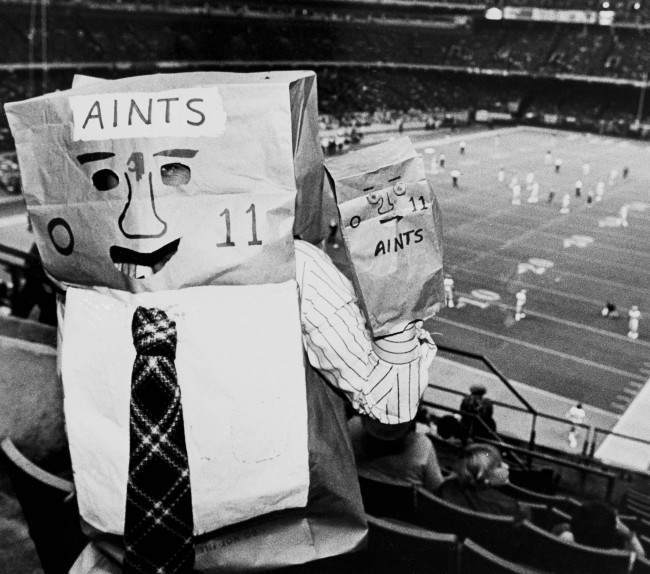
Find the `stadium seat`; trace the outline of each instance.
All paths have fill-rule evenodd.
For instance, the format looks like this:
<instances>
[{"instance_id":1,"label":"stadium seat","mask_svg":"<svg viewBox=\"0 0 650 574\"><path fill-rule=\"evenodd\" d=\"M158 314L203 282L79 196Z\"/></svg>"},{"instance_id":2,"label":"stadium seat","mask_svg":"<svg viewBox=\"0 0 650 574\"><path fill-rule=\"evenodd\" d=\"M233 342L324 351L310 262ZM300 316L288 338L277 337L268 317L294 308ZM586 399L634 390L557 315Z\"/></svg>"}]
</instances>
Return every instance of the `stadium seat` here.
<instances>
[{"instance_id":1,"label":"stadium seat","mask_svg":"<svg viewBox=\"0 0 650 574\"><path fill-rule=\"evenodd\" d=\"M650 522L650 509L640 505L630 500L626 500L623 505L622 510L623 514L631 514L635 516L640 519L643 519Z\"/></svg>"},{"instance_id":2,"label":"stadium seat","mask_svg":"<svg viewBox=\"0 0 650 574\"><path fill-rule=\"evenodd\" d=\"M476 512L442 500L422 487L417 487L416 492L416 524L440 532L451 532L457 535L459 539L470 538L477 541L491 550L506 556L511 552L515 529L515 517Z\"/></svg>"},{"instance_id":3,"label":"stadium seat","mask_svg":"<svg viewBox=\"0 0 650 574\"><path fill-rule=\"evenodd\" d=\"M535 574L543 572L543 571L506 560L492 553L475 543L470 539L466 539L460 548L459 565L459 574Z\"/></svg>"},{"instance_id":4,"label":"stadium seat","mask_svg":"<svg viewBox=\"0 0 650 574\"><path fill-rule=\"evenodd\" d=\"M436 532L410 525L400 524L390 520L367 516L369 530L367 558L368 558L368 574L394 574L402 572L411 574L440 573L454 574L456 570L456 557L457 539L456 535Z\"/></svg>"},{"instance_id":5,"label":"stadium seat","mask_svg":"<svg viewBox=\"0 0 650 574\"><path fill-rule=\"evenodd\" d=\"M650 560L645 558L637 557L632 570L632 574L650 574Z\"/></svg>"},{"instance_id":6,"label":"stadium seat","mask_svg":"<svg viewBox=\"0 0 650 574\"><path fill-rule=\"evenodd\" d=\"M81 531L79 513L72 483L48 472L35 465L22 455L10 439L6 437L1 445L4 461L14 491L22 509L32 539L45 574L62 574L67 572L84 547L87 541Z\"/></svg>"},{"instance_id":7,"label":"stadium seat","mask_svg":"<svg viewBox=\"0 0 650 574\"><path fill-rule=\"evenodd\" d=\"M415 513L415 486L407 482L384 482L359 475L359 482L365 510L368 514L379 517L387 517L409 522L413 521Z\"/></svg>"},{"instance_id":8,"label":"stadium seat","mask_svg":"<svg viewBox=\"0 0 650 574\"><path fill-rule=\"evenodd\" d=\"M500 490L511 497L523 502L543 503L556 508L568 514L572 515L575 510L580 506L580 502L569 497L545 494L521 487L511 483L509 483L499 488Z\"/></svg>"},{"instance_id":9,"label":"stadium seat","mask_svg":"<svg viewBox=\"0 0 650 574\"><path fill-rule=\"evenodd\" d=\"M524 521L519 527L517 535L519 542L520 553L518 557L520 561L535 567L557 572L567 572L573 574L624 574L628 571L630 563L630 553L622 550L606 550L563 541L556 536L536 526L528 521Z\"/></svg>"},{"instance_id":10,"label":"stadium seat","mask_svg":"<svg viewBox=\"0 0 650 574\"><path fill-rule=\"evenodd\" d=\"M637 490L631 488L626 491L624 495L624 499L628 499L636 501L642 503L650 508L650 495L645 494Z\"/></svg>"},{"instance_id":11,"label":"stadium seat","mask_svg":"<svg viewBox=\"0 0 650 574\"><path fill-rule=\"evenodd\" d=\"M642 518L637 518L634 530L638 533L650 538L650 521Z\"/></svg>"}]
</instances>

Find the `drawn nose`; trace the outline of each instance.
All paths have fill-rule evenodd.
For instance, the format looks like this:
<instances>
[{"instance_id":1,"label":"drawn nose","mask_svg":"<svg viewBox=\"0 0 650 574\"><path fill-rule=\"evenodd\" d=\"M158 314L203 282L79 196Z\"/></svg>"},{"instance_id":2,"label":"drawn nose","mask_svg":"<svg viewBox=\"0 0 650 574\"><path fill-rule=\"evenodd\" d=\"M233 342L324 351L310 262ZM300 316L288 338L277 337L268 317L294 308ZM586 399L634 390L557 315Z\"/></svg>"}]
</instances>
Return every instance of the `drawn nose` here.
<instances>
[{"instance_id":1,"label":"drawn nose","mask_svg":"<svg viewBox=\"0 0 650 574\"><path fill-rule=\"evenodd\" d=\"M382 192L381 195L381 199L380 204L378 209L378 213L384 215L382 214L388 213L394 209L395 205L391 199L389 190Z\"/></svg>"},{"instance_id":2,"label":"drawn nose","mask_svg":"<svg viewBox=\"0 0 650 574\"><path fill-rule=\"evenodd\" d=\"M128 238L152 238L161 237L167 231L167 223L156 213L155 196L152 179L152 174L149 170L146 177L130 176L128 171L125 175L128 187L128 199L118 220L119 229Z\"/></svg>"}]
</instances>

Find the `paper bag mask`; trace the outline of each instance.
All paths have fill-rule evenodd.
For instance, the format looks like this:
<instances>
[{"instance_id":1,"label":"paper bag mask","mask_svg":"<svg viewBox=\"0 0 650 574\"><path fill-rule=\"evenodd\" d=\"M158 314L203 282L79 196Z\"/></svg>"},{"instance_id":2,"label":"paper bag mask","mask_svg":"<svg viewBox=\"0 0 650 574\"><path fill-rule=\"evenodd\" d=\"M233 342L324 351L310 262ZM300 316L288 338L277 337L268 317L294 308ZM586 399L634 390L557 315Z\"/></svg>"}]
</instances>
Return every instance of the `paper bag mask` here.
<instances>
[{"instance_id":1,"label":"paper bag mask","mask_svg":"<svg viewBox=\"0 0 650 574\"><path fill-rule=\"evenodd\" d=\"M322 159L317 133L316 82L313 72L275 72L263 74L199 73L145 76L105 82L81 82L73 89L6 105L6 111L16 142L28 209L44 266L55 279L71 284L102 286L138 292L202 285L279 283L295 275L291 244L295 233L309 240L318 241L322 178ZM290 131L293 141L276 135Z\"/></svg>"},{"instance_id":2,"label":"paper bag mask","mask_svg":"<svg viewBox=\"0 0 650 574\"><path fill-rule=\"evenodd\" d=\"M335 158L326 165L332 180L339 212L344 243L357 293L361 300L374 336L379 337L402 331L409 322L430 317L435 313L443 295L441 218L436 197L425 176L423 162L408 138L404 137Z\"/></svg>"}]
</instances>

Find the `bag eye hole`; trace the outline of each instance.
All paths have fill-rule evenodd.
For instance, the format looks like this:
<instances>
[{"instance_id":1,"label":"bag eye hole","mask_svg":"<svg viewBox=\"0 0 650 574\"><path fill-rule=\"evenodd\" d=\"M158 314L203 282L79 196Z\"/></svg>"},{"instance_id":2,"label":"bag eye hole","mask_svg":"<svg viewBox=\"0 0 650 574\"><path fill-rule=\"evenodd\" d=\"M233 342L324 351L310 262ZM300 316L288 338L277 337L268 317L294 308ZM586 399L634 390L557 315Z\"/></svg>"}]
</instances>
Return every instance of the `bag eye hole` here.
<instances>
[{"instance_id":1,"label":"bag eye hole","mask_svg":"<svg viewBox=\"0 0 650 574\"><path fill-rule=\"evenodd\" d=\"M396 195L401 196L405 194L407 187L405 183L403 182L399 182L394 185L393 190Z\"/></svg>"},{"instance_id":2,"label":"bag eye hole","mask_svg":"<svg viewBox=\"0 0 650 574\"><path fill-rule=\"evenodd\" d=\"M191 178L191 171L189 167L180 163L168 163L161 166L160 171L163 184L171 186L178 186L187 184Z\"/></svg>"},{"instance_id":3,"label":"bag eye hole","mask_svg":"<svg viewBox=\"0 0 650 574\"><path fill-rule=\"evenodd\" d=\"M100 191L107 191L116 187L119 183L119 178L116 173L109 169L103 169L93 174L92 179L93 184L96 189Z\"/></svg>"}]
</instances>

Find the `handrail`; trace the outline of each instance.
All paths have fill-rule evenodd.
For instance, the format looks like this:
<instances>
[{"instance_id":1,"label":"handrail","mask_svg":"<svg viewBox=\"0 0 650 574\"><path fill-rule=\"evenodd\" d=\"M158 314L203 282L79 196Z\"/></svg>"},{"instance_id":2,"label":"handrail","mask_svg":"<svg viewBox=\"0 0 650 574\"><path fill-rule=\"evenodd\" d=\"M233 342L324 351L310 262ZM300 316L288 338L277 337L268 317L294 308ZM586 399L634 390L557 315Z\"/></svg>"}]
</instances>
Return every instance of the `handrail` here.
<instances>
[{"instance_id":1,"label":"handrail","mask_svg":"<svg viewBox=\"0 0 650 574\"><path fill-rule=\"evenodd\" d=\"M535 448L536 434L536 427L538 412L530 404L514 387L510 382L487 357L483 355L447 346L442 343L437 345L439 351L447 352L480 361L495 375L526 408L528 413L532 415L531 428L529 438L529 447L531 450Z\"/></svg>"},{"instance_id":2,"label":"handrail","mask_svg":"<svg viewBox=\"0 0 650 574\"><path fill-rule=\"evenodd\" d=\"M482 426L482 428L495 438L489 439L485 438L486 441L494 442L508 448L509 444L502 439L495 431L491 429L479 415L471 413L463 413L467 416L471 417ZM437 409L455 413L459 413L460 410L423 400L421 404L425 406L429 406ZM513 457L522 469L528 466L515 454L513 454Z\"/></svg>"},{"instance_id":3,"label":"handrail","mask_svg":"<svg viewBox=\"0 0 650 574\"><path fill-rule=\"evenodd\" d=\"M580 471L583 475L587 474L598 476L605 479L607 484L606 495L606 500L610 502L614 489L614 485L617 475L614 473L575 462L539 452L531 451L527 449L506 443L505 444L497 443L488 439L482 439L482 441L504 448L511 451L518 452L532 458L537 458L541 460Z\"/></svg>"},{"instance_id":4,"label":"handrail","mask_svg":"<svg viewBox=\"0 0 650 574\"><path fill-rule=\"evenodd\" d=\"M532 414L537 414L537 411L530 404L514 387L510 382L497 368L488 358L483 355L447 346L443 344L437 344L438 351L444 351L469 358L471 358L482 362L489 368L491 372L499 378L514 395L518 398L520 402L526 406L528 412Z\"/></svg>"},{"instance_id":5,"label":"handrail","mask_svg":"<svg viewBox=\"0 0 650 574\"><path fill-rule=\"evenodd\" d=\"M591 426L585 423L573 423L564 418L554 415L537 411L536 410L537 415L541 418L553 420L568 425L585 428L585 430L589 430ZM502 402L497 400L491 399L492 403L497 406L521 412L530 414L528 410L516 405ZM428 386L448 393L460 396L465 396L465 392L430 383ZM646 442L650 445L650 441L646 441L643 439L636 439L642 442ZM593 427L605 432L606 430L599 427Z\"/></svg>"}]
</instances>

